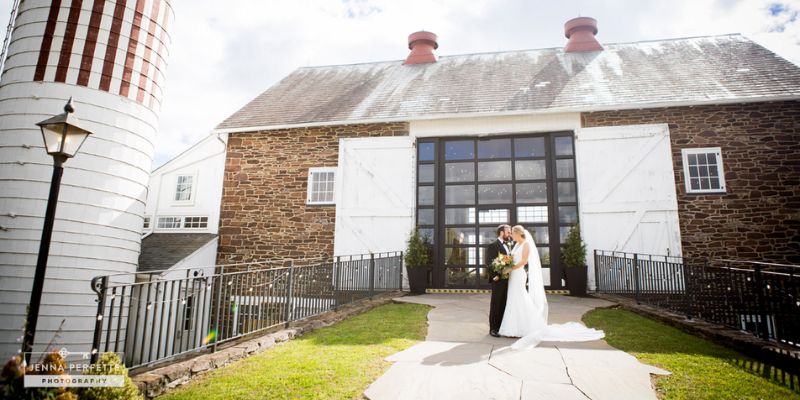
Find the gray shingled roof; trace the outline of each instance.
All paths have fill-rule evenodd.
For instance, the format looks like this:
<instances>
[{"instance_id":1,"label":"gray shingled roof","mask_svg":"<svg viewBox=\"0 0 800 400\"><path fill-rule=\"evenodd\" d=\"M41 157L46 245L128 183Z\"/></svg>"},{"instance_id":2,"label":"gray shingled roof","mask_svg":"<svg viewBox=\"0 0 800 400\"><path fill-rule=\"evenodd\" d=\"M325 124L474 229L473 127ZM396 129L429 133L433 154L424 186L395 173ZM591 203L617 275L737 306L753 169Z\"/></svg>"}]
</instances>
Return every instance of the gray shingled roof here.
<instances>
[{"instance_id":1,"label":"gray shingled roof","mask_svg":"<svg viewBox=\"0 0 800 400\"><path fill-rule=\"evenodd\" d=\"M201 233L155 233L143 238L141 245L141 252L139 258L138 272L144 272L162 270L168 269L217 237L217 234Z\"/></svg>"},{"instance_id":2,"label":"gray shingled roof","mask_svg":"<svg viewBox=\"0 0 800 400\"><path fill-rule=\"evenodd\" d=\"M403 65L401 61L299 68L221 123L216 129L222 131L239 131L251 128L437 118L454 114L506 114L553 111L587 111L679 105L790 99L800 98L800 68L740 35L729 35L619 44L605 44L601 52L566 53L560 48L439 57L439 62L419 65Z\"/></svg>"}]
</instances>

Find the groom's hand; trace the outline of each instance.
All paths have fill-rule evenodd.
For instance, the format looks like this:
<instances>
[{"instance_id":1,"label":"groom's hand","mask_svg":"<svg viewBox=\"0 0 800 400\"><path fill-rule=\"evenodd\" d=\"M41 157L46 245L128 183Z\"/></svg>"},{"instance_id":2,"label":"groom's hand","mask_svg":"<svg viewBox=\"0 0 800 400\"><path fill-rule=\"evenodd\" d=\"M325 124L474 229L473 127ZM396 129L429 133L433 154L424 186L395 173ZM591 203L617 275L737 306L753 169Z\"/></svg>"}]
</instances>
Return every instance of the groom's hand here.
<instances>
[{"instance_id":1,"label":"groom's hand","mask_svg":"<svg viewBox=\"0 0 800 400\"><path fill-rule=\"evenodd\" d=\"M499 278L499 276L495 276L493 279L493 281L499 281L500 276Z\"/></svg>"}]
</instances>

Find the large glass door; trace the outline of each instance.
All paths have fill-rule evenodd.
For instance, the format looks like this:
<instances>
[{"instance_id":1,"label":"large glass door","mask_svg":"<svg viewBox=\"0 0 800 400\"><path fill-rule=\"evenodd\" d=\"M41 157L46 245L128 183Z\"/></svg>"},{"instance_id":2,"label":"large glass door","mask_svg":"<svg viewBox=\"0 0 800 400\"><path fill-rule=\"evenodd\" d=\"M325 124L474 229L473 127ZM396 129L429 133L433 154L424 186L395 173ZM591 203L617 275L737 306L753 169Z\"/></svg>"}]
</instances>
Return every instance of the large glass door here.
<instances>
[{"instance_id":1,"label":"large glass door","mask_svg":"<svg viewBox=\"0 0 800 400\"><path fill-rule=\"evenodd\" d=\"M420 140L418 144L418 198L417 221L420 232L429 237L434 246L434 265L431 286L441 288L465 288L488 287L488 271L484 263L485 246L496 239L496 227L501 224L523 224L534 236L545 272L545 284L552 288L561 288L560 266L550 259L558 256L560 241L550 238L563 238L569 226L577 220L577 201L571 131L563 133L484 138L447 138Z\"/></svg>"},{"instance_id":2,"label":"large glass door","mask_svg":"<svg viewBox=\"0 0 800 400\"><path fill-rule=\"evenodd\" d=\"M476 225L476 210L477 198L475 188L475 142L471 140L452 140L439 142L439 170L443 185L437 185L443 200L438 208L444 211L439 226L444 230L445 242L436 246L443 249L437 264L443 268L433 270L439 287L474 287L478 286L478 249Z\"/></svg>"}]
</instances>

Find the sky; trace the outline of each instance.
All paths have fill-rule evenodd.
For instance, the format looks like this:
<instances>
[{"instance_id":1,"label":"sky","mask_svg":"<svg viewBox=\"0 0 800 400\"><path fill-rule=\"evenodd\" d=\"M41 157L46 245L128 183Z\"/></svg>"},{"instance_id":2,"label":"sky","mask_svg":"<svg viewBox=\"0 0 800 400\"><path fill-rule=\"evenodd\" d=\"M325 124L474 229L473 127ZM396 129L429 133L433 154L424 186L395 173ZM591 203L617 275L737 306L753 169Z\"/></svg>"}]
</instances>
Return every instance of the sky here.
<instances>
[{"instance_id":1,"label":"sky","mask_svg":"<svg viewBox=\"0 0 800 400\"><path fill-rule=\"evenodd\" d=\"M171 45L153 169L159 166L210 134L216 125L297 68L307 66L346 64L404 59L408 55L407 36L415 31L424 30L436 33L439 38L438 55L448 55L559 47L566 43L563 22L580 15L598 19L598 40L602 43L618 43L735 33L740 33L800 66L800 0L559 0L279 0L170 0L176 17L170 31ZM13 0L0 0L0 22L7 25Z\"/></svg>"}]
</instances>

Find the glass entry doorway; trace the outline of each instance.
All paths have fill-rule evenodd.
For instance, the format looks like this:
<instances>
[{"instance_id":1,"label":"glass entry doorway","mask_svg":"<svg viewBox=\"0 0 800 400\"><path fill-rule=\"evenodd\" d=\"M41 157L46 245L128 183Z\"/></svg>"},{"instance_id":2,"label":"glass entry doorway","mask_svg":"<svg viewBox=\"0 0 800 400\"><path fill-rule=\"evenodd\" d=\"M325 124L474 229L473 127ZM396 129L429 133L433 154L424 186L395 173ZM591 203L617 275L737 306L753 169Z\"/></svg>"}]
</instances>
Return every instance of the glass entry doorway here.
<instances>
[{"instance_id":1,"label":"glass entry doorway","mask_svg":"<svg viewBox=\"0 0 800 400\"><path fill-rule=\"evenodd\" d=\"M433 245L434 266L430 286L434 288L489 288L489 272L484 263L485 247L497 238L496 229L499 224L522 225L533 234L542 262L545 283L549 289L562 289L561 268L558 258L560 247L570 226L577 222L577 192L575 176L574 146L572 132L522 135L485 138L452 138L420 139L417 144L418 160L417 224L422 235L428 236Z\"/></svg>"}]
</instances>

